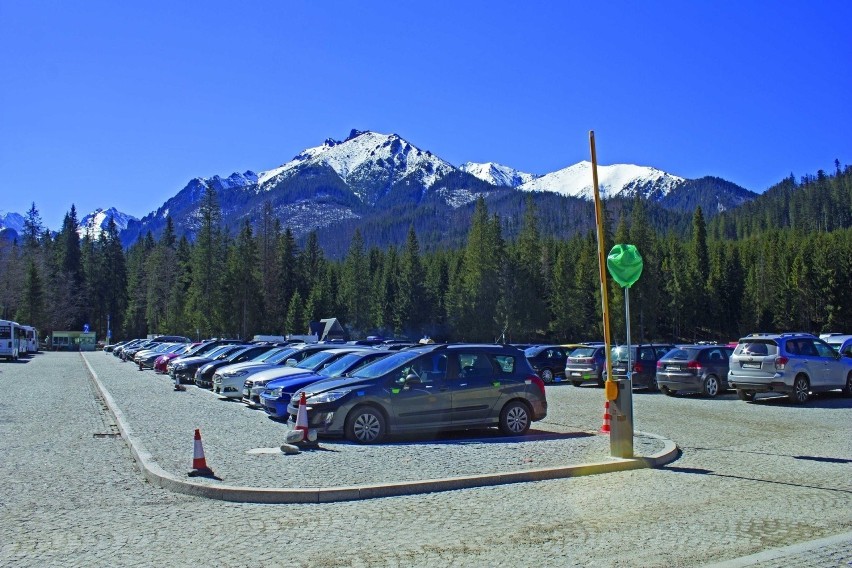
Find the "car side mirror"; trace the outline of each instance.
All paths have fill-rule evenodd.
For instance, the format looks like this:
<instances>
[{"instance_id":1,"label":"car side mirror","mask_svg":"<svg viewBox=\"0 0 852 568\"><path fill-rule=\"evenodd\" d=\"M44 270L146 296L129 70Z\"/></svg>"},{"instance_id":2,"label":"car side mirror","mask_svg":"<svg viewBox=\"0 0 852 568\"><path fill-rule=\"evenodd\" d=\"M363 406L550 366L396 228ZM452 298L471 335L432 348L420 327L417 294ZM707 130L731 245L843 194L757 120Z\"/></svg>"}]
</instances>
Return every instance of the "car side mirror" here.
<instances>
[{"instance_id":1,"label":"car side mirror","mask_svg":"<svg viewBox=\"0 0 852 568\"><path fill-rule=\"evenodd\" d=\"M405 382L406 386L417 384L422 384L420 377L415 374L407 374Z\"/></svg>"}]
</instances>

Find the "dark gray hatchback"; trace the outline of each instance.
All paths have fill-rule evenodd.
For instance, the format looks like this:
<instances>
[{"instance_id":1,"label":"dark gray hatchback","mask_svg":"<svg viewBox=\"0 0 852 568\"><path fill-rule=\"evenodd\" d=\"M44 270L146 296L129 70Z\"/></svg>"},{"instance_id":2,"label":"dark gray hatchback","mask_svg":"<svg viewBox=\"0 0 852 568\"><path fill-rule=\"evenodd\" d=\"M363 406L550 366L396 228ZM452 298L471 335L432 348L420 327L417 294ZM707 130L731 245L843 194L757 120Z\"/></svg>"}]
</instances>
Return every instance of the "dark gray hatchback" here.
<instances>
[{"instance_id":1,"label":"dark gray hatchback","mask_svg":"<svg viewBox=\"0 0 852 568\"><path fill-rule=\"evenodd\" d=\"M486 426L498 426L506 435L521 435L527 432L532 422L543 419L548 411L544 383L533 371L523 353L515 347L500 345L455 344L417 347L395 353L356 371L354 376L323 380L309 385L292 396L288 409L290 425L294 427L302 391L306 396L309 428L316 429L319 436L343 436L352 441L365 444L381 442L388 434L465 429Z\"/></svg>"},{"instance_id":2,"label":"dark gray hatchback","mask_svg":"<svg viewBox=\"0 0 852 568\"><path fill-rule=\"evenodd\" d=\"M697 392L709 397L715 397L723 390L728 390L727 378L729 367L729 360L734 348L716 345L684 345L671 350L660 359L657 364L657 383L660 390L665 394L673 396L679 392Z\"/></svg>"}]
</instances>

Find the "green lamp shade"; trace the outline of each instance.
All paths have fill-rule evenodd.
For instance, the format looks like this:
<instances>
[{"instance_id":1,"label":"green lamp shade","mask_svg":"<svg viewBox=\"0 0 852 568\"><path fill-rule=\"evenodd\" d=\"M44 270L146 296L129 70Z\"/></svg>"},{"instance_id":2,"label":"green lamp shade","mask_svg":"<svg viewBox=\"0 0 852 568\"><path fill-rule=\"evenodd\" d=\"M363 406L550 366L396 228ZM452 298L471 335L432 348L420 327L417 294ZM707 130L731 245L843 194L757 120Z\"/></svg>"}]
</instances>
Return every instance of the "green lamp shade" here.
<instances>
[{"instance_id":1,"label":"green lamp shade","mask_svg":"<svg viewBox=\"0 0 852 568\"><path fill-rule=\"evenodd\" d=\"M643 268L643 260L635 245L627 244L616 244L611 250L607 258L607 266L611 276L621 287L630 287L640 278Z\"/></svg>"}]
</instances>

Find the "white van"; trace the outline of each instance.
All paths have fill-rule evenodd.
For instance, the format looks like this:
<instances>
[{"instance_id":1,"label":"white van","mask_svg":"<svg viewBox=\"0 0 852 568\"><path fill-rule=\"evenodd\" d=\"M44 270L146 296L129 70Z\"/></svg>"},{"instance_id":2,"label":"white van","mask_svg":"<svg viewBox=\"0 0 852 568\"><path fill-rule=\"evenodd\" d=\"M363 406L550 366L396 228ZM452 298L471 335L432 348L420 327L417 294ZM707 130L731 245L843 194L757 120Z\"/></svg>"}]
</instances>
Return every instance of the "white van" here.
<instances>
[{"instance_id":1,"label":"white van","mask_svg":"<svg viewBox=\"0 0 852 568\"><path fill-rule=\"evenodd\" d=\"M0 357L4 357L9 361L17 361L20 354L20 336L22 329L20 325L15 322L6 320L0 320Z\"/></svg>"}]
</instances>

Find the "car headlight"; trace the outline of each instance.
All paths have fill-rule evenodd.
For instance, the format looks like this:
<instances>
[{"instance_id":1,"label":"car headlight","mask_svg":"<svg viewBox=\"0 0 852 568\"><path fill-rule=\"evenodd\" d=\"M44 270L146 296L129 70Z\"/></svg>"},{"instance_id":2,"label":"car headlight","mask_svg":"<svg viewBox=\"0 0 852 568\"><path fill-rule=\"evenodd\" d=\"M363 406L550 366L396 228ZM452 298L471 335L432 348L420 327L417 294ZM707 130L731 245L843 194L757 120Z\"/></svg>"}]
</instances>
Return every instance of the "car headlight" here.
<instances>
[{"instance_id":1,"label":"car headlight","mask_svg":"<svg viewBox=\"0 0 852 568\"><path fill-rule=\"evenodd\" d=\"M264 391L264 395L265 394L269 397L275 398L279 398L280 397L282 393L282 389L280 388L277 388L273 389Z\"/></svg>"},{"instance_id":2,"label":"car headlight","mask_svg":"<svg viewBox=\"0 0 852 568\"><path fill-rule=\"evenodd\" d=\"M340 390L334 390L325 392L312 396L306 400L311 404L321 404L333 402L345 396L351 392L351 389L344 389ZM294 400L298 400L297 395L300 397L299 393L294 396Z\"/></svg>"},{"instance_id":3,"label":"car headlight","mask_svg":"<svg viewBox=\"0 0 852 568\"><path fill-rule=\"evenodd\" d=\"M246 370L239 370L237 371L232 371L224 373L223 376L228 377L237 377L246 375L250 371Z\"/></svg>"}]
</instances>

